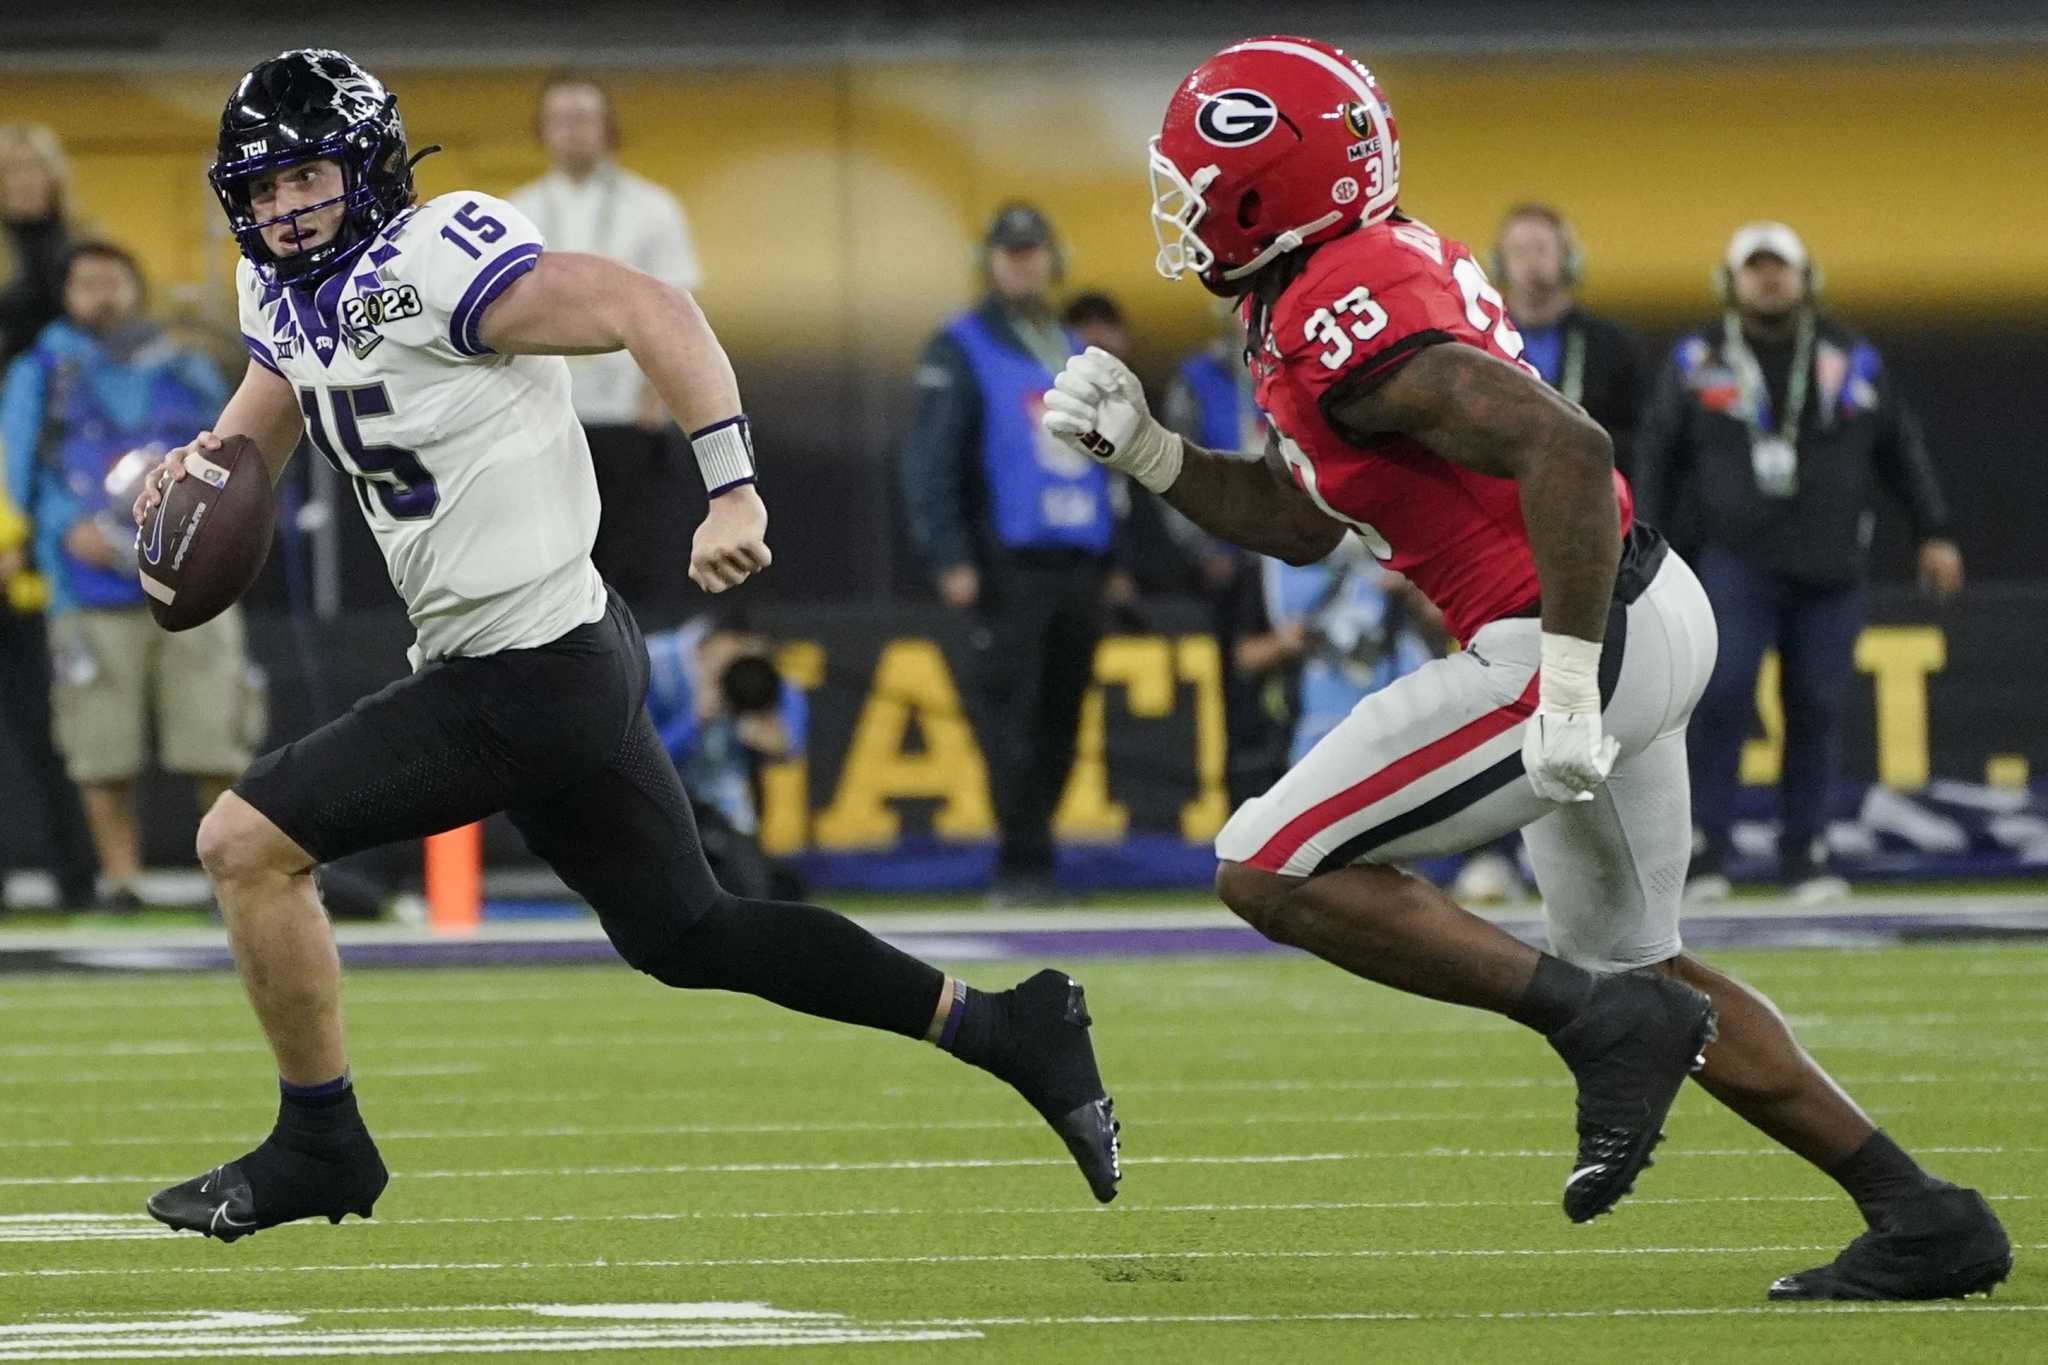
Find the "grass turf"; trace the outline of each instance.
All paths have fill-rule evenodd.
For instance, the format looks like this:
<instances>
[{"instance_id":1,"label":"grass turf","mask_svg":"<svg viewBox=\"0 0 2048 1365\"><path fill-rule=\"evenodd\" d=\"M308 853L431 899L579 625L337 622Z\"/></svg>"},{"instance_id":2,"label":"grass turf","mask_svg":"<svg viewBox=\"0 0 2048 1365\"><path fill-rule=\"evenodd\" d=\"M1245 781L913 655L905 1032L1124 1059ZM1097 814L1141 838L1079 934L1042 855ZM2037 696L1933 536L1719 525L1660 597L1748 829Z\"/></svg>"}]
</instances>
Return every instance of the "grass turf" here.
<instances>
[{"instance_id":1,"label":"grass turf","mask_svg":"<svg viewBox=\"0 0 2048 1365\"><path fill-rule=\"evenodd\" d=\"M229 1246L158 1230L138 1216L149 1190L238 1154L268 1127L274 1103L265 1056L234 981L220 977L0 977L0 1359L377 1357L655 1359L683 1346L722 1345L742 1359L832 1355L870 1359L1389 1360L1689 1358L1787 1361L2029 1358L2048 1326L2048 1281L2035 1270L2048 1192L2039 1127L2048 947L1980 945L1724 955L1787 1008L1809 1043L1893 1133L1941 1172L1990 1193L2021 1250L2015 1278L1990 1302L1872 1310L1765 1304L1772 1276L1828 1258L1860 1225L1831 1185L1690 1088L1674 1111L1665 1153L1616 1215L1574 1229L1556 1207L1570 1142L1568 1083L1539 1040L1510 1024L1376 989L1295 956L1083 963L1103 1061L1127 1128L1125 1193L1098 1210L1050 1136L1011 1094L929 1049L794 1017L745 999L672 993L622 968L355 972L348 987L361 1102L395 1175L372 1223L290 1225ZM993 984L1019 974L1011 964L977 964L969 978Z\"/></svg>"}]
</instances>

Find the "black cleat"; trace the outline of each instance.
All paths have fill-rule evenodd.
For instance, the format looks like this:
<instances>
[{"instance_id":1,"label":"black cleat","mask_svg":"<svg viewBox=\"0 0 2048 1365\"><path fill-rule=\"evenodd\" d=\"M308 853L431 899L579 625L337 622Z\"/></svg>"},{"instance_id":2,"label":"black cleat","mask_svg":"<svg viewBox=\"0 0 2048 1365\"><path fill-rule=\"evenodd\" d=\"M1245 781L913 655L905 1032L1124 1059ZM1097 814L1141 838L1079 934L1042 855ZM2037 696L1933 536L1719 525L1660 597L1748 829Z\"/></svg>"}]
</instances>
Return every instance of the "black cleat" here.
<instances>
[{"instance_id":1,"label":"black cleat","mask_svg":"<svg viewBox=\"0 0 2048 1365\"><path fill-rule=\"evenodd\" d=\"M1005 1066L991 1069L1017 1089L1062 1138L1099 1202L1114 1200L1120 1178L1119 1126L1112 1099L1105 1092L1094 1055L1083 988L1060 971L1047 968L1006 992Z\"/></svg>"},{"instance_id":2,"label":"black cleat","mask_svg":"<svg viewBox=\"0 0 2048 1365\"><path fill-rule=\"evenodd\" d=\"M1563 1208L1572 1222L1583 1223L1609 1210L1632 1189L1636 1177L1650 1162L1651 1151L1662 1139L1662 1124L1686 1077L1704 1064L1703 1050L1716 1034L1716 1011L1706 995L1671 977L1648 969L1601 977L1585 1010L1548 1039L1577 1079L1577 1157L1563 1190Z\"/></svg>"},{"instance_id":3,"label":"black cleat","mask_svg":"<svg viewBox=\"0 0 2048 1365\"><path fill-rule=\"evenodd\" d=\"M1860 1234L1830 1264L1777 1278L1767 1294L1771 1300L1919 1300L1954 1298L1990 1291L2008 1277L2013 1264L2008 1234L1978 1191L1946 1184L1895 1203L1885 1211L1881 1226Z\"/></svg>"},{"instance_id":4,"label":"black cleat","mask_svg":"<svg viewBox=\"0 0 2048 1365\"><path fill-rule=\"evenodd\" d=\"M349 1212L368 1219L389 1175L366 1131L328 1156L281 1145L275 1133L250 1154L150 1196L146 1212L172 1229L196 1231L226 1242L284 1223L320 1215L337 1225ZM252 1187L251 1170L260 1173L254 1182L261 1190Z\"/></svg>"}]
</instances>

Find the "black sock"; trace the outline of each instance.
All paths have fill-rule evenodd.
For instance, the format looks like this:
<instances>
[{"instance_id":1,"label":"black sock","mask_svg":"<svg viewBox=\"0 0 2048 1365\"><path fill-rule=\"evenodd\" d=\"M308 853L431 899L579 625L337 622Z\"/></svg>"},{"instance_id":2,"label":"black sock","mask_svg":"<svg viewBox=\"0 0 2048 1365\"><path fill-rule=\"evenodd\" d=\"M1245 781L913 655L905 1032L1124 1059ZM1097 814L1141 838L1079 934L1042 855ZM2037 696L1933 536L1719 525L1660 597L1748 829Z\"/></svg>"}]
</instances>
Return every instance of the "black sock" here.
<instances>
[{"instance_id":1,"label":"black sock","mask_svg":"<svg viewBox=\"0 0 2048 1365\"><path fill-rule=\"evenodd\" d=\"M650 973L670 985L742 992L809 1015L874 1028L921 1040L928 1034L945 974L888 944L853 922L827 909L801 904L724 897L681 936L669 958Z\"/></svg>"},{"instance_id":2,"label":"black sock","mask_svg":"<svg viewBox=\"0 0 2048 1365\"><path fill-rule=\"evenodd\" d=\"M351 1144L365 1130L352 1086L344 1075L340 1089L290 1087L283 1084L278 1117L272 1136L278 1145L310 1154L321 1155Z\"/></svg>"},{"instance_id":3,"label":"black sock","mask_svg":"<svg viewBox=\"0 0 2048 1365\"><path fill-rule=\"evenodd\" d=\"M1592 996L1596 983L1592 973L1549 954L1543 954L1522 997L1507 1016L1547 1036L1566 1025L1580 1013Z\"/></svg>"},{"instance_id":4,"label":"black sock","mask_svg":"<svg viewBox=\"0 0 2048 1365\"><path fill-rule=\"evenodd\" d=\"M1942 1183L1927 1173L1881 1129L1874 1132L1856 1151L1827 1173L1850 1195L1869 1224L1877 1227L1882 1211L1893 1201L1937 1187Z\"/></svg>"},{"instance_id":5,"label":"black sock","mask_svg":"<svg viewBox=\"0 0 2048 1365\"><path fill-rule=\"evenodd\" d=\"M976 990L956 979L953 1016L942 1030L937 1046L966 1062L987 1069L993 1068L998 1062L997 1050L1003 1037L1005 993L992 993Z\"/></svg>"}]
</instances>

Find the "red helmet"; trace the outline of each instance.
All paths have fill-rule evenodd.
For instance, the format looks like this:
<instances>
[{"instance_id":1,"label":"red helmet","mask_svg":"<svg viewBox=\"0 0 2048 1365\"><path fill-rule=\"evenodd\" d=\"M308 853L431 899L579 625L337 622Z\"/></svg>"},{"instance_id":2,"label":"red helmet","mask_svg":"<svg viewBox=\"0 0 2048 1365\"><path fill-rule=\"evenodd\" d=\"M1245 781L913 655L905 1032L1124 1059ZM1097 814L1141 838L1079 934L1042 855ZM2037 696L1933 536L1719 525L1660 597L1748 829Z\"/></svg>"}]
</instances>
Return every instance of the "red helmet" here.
<instances>
[{"instance_id":1,"label":"red helmet","mask_svg":"<svg viewBox=\"0 0 2048 1365\"><path fill-rule=\"evenodd\" d=\"M1159 135L1150 142L1153 226L1160 248L1155 266L1170 280L1192 269L1210 290L1225 295L1244 292L1232 287L1282 254L1390 216L1398 198L1399 144L1393 115L1366 68L1339 49L1307 38L1272 36L1235 43L1197 67L1172 96Z\"/></svg>"}]
</instances>

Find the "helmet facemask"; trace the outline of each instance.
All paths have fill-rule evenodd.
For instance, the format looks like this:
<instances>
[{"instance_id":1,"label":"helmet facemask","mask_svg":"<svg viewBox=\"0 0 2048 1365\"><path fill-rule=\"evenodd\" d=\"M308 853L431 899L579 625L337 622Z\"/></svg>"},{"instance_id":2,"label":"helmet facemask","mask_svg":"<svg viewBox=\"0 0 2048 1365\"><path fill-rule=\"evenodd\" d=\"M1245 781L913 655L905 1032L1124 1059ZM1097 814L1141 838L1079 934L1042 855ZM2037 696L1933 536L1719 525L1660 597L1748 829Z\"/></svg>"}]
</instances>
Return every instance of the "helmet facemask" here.
<instances>
[{"instance_id":1,"label":"helmet facemask","mask_svg":"<svg viewBox=\"0 0 2048 1365\"><path fill-rule=\"evenodd\" d=\"M1215 264L1215 253L1194 230L1209 211L1203 192L1219 173L1214 165L1199 168L1190 180L1161 152L1159 136L1153 136L1148 145L1149 178L1152 195L1150 217L1158 248L1154 269L1167 280L1177 281L1188 271L1205 276Z\"/></svg>"}]
</instances>

